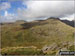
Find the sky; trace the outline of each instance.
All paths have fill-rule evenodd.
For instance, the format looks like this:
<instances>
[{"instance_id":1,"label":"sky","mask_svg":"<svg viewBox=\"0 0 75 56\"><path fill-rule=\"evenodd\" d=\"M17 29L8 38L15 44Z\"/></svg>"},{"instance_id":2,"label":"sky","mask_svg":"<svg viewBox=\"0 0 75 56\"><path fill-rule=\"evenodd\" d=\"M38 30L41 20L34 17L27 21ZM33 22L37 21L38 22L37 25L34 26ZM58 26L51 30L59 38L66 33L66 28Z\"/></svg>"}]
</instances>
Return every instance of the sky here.
<instances>
[{"instance_id":1,"label":"sky","mask_svg":"<svg viewBox=\"0 0 75 56\"><path fill-rule=\"evenodd\" d=\"M42 0L0 0L0 22L13 22L17 20L34 21L32 20L43 20L48 18L49 17L56 17L57 19L57 17L61 19L62 20L67 20L72 21L74 18L75 13L74 10L74 0L57 0L59 1L55 0L46 0L48 1Z\"/></svg>"}]
</instances>

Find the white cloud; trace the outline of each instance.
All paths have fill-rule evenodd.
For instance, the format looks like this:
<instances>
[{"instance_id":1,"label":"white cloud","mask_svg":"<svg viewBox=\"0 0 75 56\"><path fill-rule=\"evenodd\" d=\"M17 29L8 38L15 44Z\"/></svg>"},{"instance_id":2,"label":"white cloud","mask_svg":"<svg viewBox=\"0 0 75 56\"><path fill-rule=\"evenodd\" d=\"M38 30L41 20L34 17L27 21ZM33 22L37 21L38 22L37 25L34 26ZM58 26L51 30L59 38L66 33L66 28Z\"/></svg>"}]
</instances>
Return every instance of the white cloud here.
<instances>
[{"instance_id":1,"label":"white cloud","mask_svg":"<svg viewBox=\"0 0 75 56\"><path fill-rule=\"evenodd\" d=\"M57 1L53 0L55 1L27 1L23 2L23 5L27 6L27 8L18 8L17 12L18 16L14 15L16 14L11 14L6 11L5 11L5 15L3 17L2 15L0 20L8 22L10 21L23 20L32 21L33 20L46 19L48 17L60 17L58 18L65 19L70 20L70 21L74 19L73 16L74 18L74 12L75 14L74 9L74 1ZM9 3L5 2L7 3L2 3L0 6L0 10L6 10L7 9L11 7L10 4L11 3Z\"/></svg>"},{"instance_id":2,"label":"white cloud","mask_svg":"<svg viewBox=\"0 0 75 56\"><path fill-rule=\"evenodd\" d=\"M70 15L74 13L74 1L28 1L26 2L27 1L23 2L23 5L27 5L27 9L23 10L25 9L22 9L18 10L18 14L21 16L23 17L21 18L34 18L47 17L61 17L59 18L64 17L66 17L64 16Z\"/></svg>"},{"instance_id":3,"label":"white cloud","mask_svg":"<svg viewBox=\"0 0 75 56\"><path fill-rule=\"evenodd\" d=\"M75 14L71 14L73 15L68 15L65 17L59 18L62 20L67 20L71 21L75 19L74 16Z\"/></svg>"},{"instance_id":4,"label":"white cloud","mask_svg":"<svg viewBox=\"0 0 75 56\"><path fill-rule=\"evenodd\" d=\"M14 14L8 13L8 11L5 11L4 16L1 16L0 18L0 22L14 22L16 20L17 16Z\"/></svg>"},{"instance_id":5,"label":"white cloud","mask_svg":"<svg viewBox=\"0 0 75 56\"><path fill-rule=\"evenodd\" d=\"M3 16L8 16L8 12L6 11L5 10L5 15Z\"/></svg>"},{"instance_id":6,"label":"white cloud","mask_svg":"<svg viewBox=\"0 0 75 56\"><path fill-rule=\"evenodd\" d=\"M11 7L10 3L6 2L4 2L0 4L0 10L5 10Z\"/></svg>"},{"instance_id":7,"label":"white cloud","mask_svg":"<svg viewBox=\"0 0 75 56\"><path fill-rule=\"evenodd\" d=\"M7 19L14 19L12 18L16 15L8 13L8 11L5 11L5 13L4 17Z\"/></svg>"}]
</instances>

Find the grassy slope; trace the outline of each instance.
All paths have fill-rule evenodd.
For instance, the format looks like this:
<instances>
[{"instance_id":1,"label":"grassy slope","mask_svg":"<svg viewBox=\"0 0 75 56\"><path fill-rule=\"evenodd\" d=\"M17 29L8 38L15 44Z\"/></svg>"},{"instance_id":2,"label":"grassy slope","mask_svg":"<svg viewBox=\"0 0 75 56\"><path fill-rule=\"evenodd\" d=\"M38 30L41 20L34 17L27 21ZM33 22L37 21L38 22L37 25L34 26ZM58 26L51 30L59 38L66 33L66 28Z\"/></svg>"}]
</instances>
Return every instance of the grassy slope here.
<instances>
[{"instance_id":1,"label":"grassy slope","mask_svg":"<svg viewBox=\"0 0 75 56\"><path fill-rule=\"evenodd\" d=\"M61 21L53 19L48 19L48 20L40 22L38 23L40 24L37 24L33 22L31 22L32 25L32 23L36 25L27 29L26 27L26 29L24 28L25 24L24 26L20 24L15 24L17 23L13 24L9 24L11 25L5 24L7 25L2 25L2 32L1 30L2 34L1 41L2 47L1 45L2 48L9 47L15 47L20 46L18 47L23 46L23 47L30 46L36 46L37 48L41 48L46 45L50 45L54 43L59 44L57 45L61 45L61 43L65 42L69 42L73 43L74 41L74 34L73 34L75 29L72 27L61 22Z\"/></svg>"}]
</instances>

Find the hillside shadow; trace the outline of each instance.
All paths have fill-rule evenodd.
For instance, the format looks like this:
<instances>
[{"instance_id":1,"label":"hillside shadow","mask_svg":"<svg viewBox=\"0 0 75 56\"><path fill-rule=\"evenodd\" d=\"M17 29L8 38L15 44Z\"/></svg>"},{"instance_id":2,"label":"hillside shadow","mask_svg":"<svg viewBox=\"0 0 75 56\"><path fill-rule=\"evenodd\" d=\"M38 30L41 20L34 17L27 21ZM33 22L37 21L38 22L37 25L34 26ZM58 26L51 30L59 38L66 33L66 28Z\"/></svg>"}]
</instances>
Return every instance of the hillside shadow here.
<instances>
[{"instance_id":1,"label":"hillside shadow","mask_svg":"<svg viewBox=\"0 0 75 56\"><path fill-rule=\"evenodd\" d=\"M60 21L70 26L74 27L74 21L62 20Z\"/></svg>"},{"instance_id":2,"label":"hillside shadow","mask_svg":"<svg viewBox=\"0 0 75 56\"><path fill-rule=\"evenodd\" d=\"M20 25L24 28L22 29L28 29L34 27L32 26L44 25L49 23L47 22L44 21L44 20L42 21L43 20L36 22L28 22Z\"/></svg>"}]
</instances>

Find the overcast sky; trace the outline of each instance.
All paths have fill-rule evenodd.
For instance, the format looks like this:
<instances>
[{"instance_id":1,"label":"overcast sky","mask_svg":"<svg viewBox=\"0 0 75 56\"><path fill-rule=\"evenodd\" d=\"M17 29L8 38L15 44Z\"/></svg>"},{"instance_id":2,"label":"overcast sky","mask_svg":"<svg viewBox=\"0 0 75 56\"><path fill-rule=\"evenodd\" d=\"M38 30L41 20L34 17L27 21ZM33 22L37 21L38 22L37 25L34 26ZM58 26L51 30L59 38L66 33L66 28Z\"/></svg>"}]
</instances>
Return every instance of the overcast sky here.
<instances>
[{"instance_id":1,"label":"overcast sky","mask_svg":"<svg viewBox=\"0 0 75 56\"><path fill-rule=\"evenodd\" d=\"M74 0L71 0L67 1L61 0L59 1L60 0L57 1L53 0L55 1L50 0L49 2L49 0L47 1L42 0L44 1L41 0L37 1L38 0L34 1L29 0L27 1L25 0L11 1L6 0L8 1L2 1L0 0L0 22L10 22L18 20L22 20L31 21L36 20L45 19L49 17L58 17L63 20L64 19L70 20L70 21L74 19L74 13L75 15L74 8Z\"/></svg>"}]
</instances>

